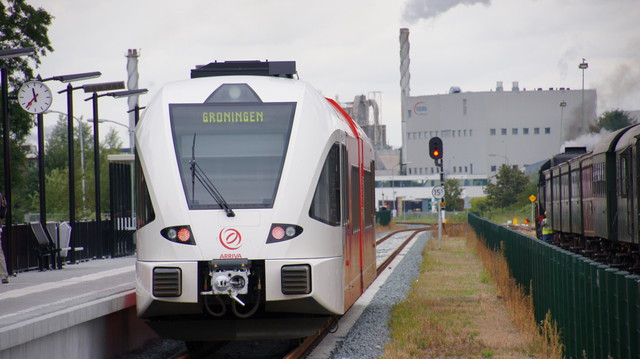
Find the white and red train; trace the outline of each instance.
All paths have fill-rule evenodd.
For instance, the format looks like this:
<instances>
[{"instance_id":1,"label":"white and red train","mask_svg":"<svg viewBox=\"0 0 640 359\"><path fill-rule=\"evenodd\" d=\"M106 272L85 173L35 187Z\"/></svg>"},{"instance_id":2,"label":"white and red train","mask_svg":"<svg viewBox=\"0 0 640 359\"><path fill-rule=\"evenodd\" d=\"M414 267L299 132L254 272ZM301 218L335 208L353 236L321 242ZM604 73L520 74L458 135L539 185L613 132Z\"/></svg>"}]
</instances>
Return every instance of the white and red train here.
<instances>
[{"instance_id":1,"label":"white and red train","mask_svg":"<svg viewBox=\"0 0 640 359\"><path fill-rule=\"evenodd\" d=\"M295 78L295 62L255 62L216 62L192 70L191 79L166 85L152 100L135 130L137 151L137 261L136 266L138 315L163 337L194 341L300 337L311 334L327 316L344 314L376 276L374 217L374 152L366 135L338 104L324 97L310 85Z\"/></svg>"}]
</instances>

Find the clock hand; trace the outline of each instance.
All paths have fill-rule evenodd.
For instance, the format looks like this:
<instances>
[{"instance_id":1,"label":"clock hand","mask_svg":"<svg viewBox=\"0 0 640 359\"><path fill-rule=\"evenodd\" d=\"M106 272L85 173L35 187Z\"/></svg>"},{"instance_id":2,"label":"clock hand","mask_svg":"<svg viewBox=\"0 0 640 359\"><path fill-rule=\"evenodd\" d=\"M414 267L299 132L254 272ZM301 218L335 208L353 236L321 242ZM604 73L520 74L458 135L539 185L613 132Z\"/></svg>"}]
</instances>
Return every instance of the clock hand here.
<instances>
[{"instance_id":1,"label":"clock hand","mask_svg":"<svg viewBox=\"0 0 640 359\"><path fill-rule=\"evenodd\" d=\"M34 93L34 97L32 99L27 105L27 107L32 107L30 106L34 103L32 102L37 102L37 97L39 96Z\"/></svg>"}]
</instances>

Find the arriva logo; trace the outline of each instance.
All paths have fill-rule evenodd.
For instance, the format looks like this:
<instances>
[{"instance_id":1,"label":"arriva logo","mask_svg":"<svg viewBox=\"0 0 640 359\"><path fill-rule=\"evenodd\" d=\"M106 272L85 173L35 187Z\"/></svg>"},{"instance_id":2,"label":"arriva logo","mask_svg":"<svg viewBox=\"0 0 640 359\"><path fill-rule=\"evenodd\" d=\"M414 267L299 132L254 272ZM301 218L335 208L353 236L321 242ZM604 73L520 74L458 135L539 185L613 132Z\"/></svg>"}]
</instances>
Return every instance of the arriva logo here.
<instances>
[{"instance_id":1,"label":"arriva logo","mask_svg":"<svg viewBox=\"0 0 640 359\"><path fill-rule=\"evenodd\" d=\"M222 245L226 248L230 250L236 250L241 247L242 238L240 233L238 230L231 228L223 228L219 234L219 240Z\"/></svg>"},{"instance_id":2,"label":"arriva logo","mask_svg":"<svg viewBox=\"0 0 640 359\"><path fill-rule=\"evenodd\" d=\"M417 115L426 115L427 113L427 107L425 103L423 102L417 102L414 106L414 113Z\"/></svg>"}]
</instances>

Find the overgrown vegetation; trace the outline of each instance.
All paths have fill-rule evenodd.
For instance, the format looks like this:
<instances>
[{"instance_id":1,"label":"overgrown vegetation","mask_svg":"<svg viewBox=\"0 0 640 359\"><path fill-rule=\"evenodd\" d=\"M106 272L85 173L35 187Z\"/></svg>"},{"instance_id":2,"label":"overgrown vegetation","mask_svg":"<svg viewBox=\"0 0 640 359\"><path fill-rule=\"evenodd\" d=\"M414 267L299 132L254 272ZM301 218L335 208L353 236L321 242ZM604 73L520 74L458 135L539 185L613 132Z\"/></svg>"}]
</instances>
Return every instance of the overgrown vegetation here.
<instances>
[{"instance_id":1,"label":"overgrown vegetation","mask_svg":"<svg viewBox=\"0 0 640 359\"><path fill-rule=\"evenodd\" d=\"M430 241L423 251L424 259L420 273L405 301L396 305L392 310L391 329L391 341L385 348L384 358L441 358L445 357L466 358L490 358L494 357L527 358L533 357L548 358L562 358L562 346L555 326L548 317L541 329L534 318L532 301L509 275L509 269L502 254L488 250L467 226L456 226L458 232L451 233L443 239L442 251L436 249L435 241Z\"/></svg>"}]
</instances>

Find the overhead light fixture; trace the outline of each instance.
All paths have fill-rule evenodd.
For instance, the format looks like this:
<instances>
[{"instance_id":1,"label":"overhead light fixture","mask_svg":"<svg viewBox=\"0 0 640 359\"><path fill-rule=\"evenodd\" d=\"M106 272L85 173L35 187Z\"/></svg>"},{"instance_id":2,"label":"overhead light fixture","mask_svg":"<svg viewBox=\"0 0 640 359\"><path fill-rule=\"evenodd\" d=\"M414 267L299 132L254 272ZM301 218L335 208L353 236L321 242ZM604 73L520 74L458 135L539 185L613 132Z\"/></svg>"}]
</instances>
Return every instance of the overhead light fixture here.
<instances>
[{"instance_id":1,"label":"overhead light fixture","mask_svg":"<svg viewBox=\"0 0 640 359\"><path fill-rule=\"evenodd\" d=\"M45 81L54 80L66 83L74 81L85 80L100 77L102 72L96 71L94 72L82 73L74 74L62 75L50 77L40 81Z\"/></svg>"},{"instance_id":2,"label":"overhead light fixture","mask_svg":"<svg viewBox=\"0 0 640 359\"><path fill-rule=\"evenodd\" d=\"M124 89L125 85L124 81L119 81L115 82L102 83L92 84L87 84L82 86L85 93L91 93L95 92L115 90Z\"/></svg>"},{"instance_id":3,"label":"overhead light fixture","mask_svg":"<svg viewBox=\"0 0 640 359\"><path fill-rule=\"evenodd\" d=\"M26 48L8 49L0 50L0 59L5 59L24 56L28 56L34 54L35 54L35 52L34 48L28 47L30 48Z\"/></svg>"}]
</instances>

